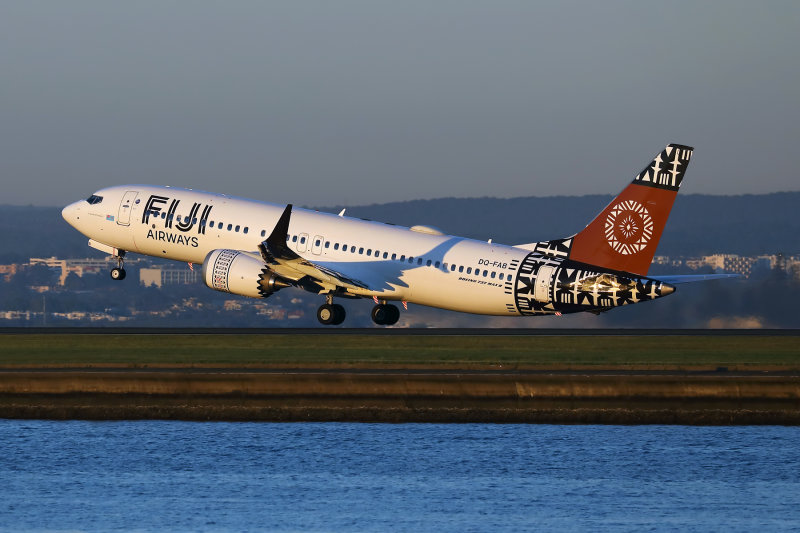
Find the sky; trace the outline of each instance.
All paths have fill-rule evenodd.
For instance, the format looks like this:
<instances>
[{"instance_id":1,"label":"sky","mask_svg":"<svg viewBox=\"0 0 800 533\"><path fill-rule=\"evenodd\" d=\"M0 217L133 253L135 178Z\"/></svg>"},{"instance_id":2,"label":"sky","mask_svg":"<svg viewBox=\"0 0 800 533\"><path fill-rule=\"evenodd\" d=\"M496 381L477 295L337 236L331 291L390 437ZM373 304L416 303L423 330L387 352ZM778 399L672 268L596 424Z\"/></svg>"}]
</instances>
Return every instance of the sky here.
<instances>
[{"instance_id":1,"label":"sky","mask_svg":"<svg viewBox=\"0 0 800 533\"><path fill-rule=\"evenodd\" d=\"M800 135L800 2L706 1L702 2L446 0L207 1L138 0L134 2L21 0L0 2L0 204L64 205L111 184L148 183L190 187L277 202L319 206L352 205L444 197L501 197L618 193L666 144L674 142L696 147L683 189L686 193L737 194L800 190L797 156Z\"/></svg>"}]
</instances>

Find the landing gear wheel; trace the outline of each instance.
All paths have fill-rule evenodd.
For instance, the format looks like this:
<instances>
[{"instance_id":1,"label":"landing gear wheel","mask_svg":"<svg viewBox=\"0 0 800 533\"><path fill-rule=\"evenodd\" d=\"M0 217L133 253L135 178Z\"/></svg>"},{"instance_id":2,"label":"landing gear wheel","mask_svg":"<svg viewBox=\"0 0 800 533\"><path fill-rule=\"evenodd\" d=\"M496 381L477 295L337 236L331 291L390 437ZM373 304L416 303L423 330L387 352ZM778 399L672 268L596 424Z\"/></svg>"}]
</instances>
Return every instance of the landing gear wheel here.
<instances>
[{"instance_id":1,"label":"landing gear wheel","mask_svg":"<svg viewBox=\"0 0 800 533\"><path fill-rule=\"evenodd\" d=\"M320 323L324 325L333 325L336 318L336 314L334 305L325 303L319 307L317 313L317 317Z\"/></svg>"},{"instance_id":2,"label":"landing gear wheel","mask_svg":"<svg viewBox=\"0 0 800 533\"><path fill-rule=\"evenodd\" d=\"M386 322L386 325L393 325L397 323L399 319L400 315L399 308L393 305L387 305L387 311L390 313Z\"/></svg>"},{"instance_id":3,"label":"landing gear wheel","mask_svg":"<svg viewBox=\"0 0 800 533\"><path fill-rule=\"evenodd\" d=\"M334 319L331 325L340 325L345 320L346 314L345 308L341 305L337 304L332 304L334 312Z\"/></svg>"},{"instance_id":4,"label":"landing gear wheel","mask_svg":"<svg viewBox=\"0 0 800 533\"><path fill-rule=\"evenodd\" d=\"M126 278L126 272L124 268L115 268L111 270L110 275L113 280L120 281Z\"/></svg>"},{"instance_id":5,"label":"landing gear wheel","mask_svg":"<svg viewBox=\"0 0 800 533\"><path fill-rule=\"evenodd\" d=\"M396 306L387 304L379 304L374 306L371 313L372 320L379 325L393 325L398 321L400 314L399 310Z\"/></svg>"}]
</instances>

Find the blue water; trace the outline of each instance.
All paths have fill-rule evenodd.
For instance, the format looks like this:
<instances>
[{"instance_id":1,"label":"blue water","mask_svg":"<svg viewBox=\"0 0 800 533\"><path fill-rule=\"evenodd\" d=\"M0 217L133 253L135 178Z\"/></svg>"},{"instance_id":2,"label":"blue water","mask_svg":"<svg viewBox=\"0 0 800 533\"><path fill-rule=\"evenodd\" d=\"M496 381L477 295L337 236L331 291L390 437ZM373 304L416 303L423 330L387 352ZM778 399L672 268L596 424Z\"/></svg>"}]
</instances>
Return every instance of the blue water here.
<instances>
[{"instance_id":1,"label":"blue water","mask_svg":"<svg viewBox=\"0 0 800 533\"><path fill-rule=\"evenodd\" d=\"M748 427L483 425L273 424L158 422L65 422L0 420L0 531L436 531L700 531L800 530L800 428Z\"/></svg>"}]
</instances>

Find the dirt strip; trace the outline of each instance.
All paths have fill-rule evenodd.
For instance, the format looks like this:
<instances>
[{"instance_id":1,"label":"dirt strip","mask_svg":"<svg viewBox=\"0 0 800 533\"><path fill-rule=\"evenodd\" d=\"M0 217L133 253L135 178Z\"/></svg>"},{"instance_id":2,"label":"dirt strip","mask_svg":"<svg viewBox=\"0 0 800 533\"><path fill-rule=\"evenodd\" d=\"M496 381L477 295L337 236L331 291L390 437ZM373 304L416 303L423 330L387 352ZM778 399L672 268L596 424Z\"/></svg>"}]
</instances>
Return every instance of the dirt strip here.
<instances>
[{"instance_id":1,"label":"dirt strip","mask_svg":"<svg viewBox=\"0 0 800 533\"><path fill-rule=\"evenodd\" d=\"M489 372L385 373L372 369L368 372L307 372L143 371L0 371L0 418L19 418L112 420L117 419L159 419L241 421L465 422L500 423L663 424L700 424L704 425L765 424L800 425L800 375L660 375L580 374L526 374Z\"/></svg>"}]
</instances>

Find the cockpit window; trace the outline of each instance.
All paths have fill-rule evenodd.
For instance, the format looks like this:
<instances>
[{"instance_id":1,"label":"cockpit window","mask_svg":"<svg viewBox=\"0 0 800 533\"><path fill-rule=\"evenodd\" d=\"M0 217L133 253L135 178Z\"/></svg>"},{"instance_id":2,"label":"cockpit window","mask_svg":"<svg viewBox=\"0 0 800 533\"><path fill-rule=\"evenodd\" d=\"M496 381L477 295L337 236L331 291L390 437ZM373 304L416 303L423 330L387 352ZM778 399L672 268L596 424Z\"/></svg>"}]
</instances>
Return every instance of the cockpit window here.
<instances>
[{"instance_id":1,"label":"cockpit window","mask_svg":"<svg viewBox=\"0 0 800 533\"><path fill-rule=\"evenodd\" d=\"M93 194L88 199L87 197L87 201L90 205L97 204L98 204L102 202L103 198L102 196L98 196Z\"/></svg>"}]
</instances>

